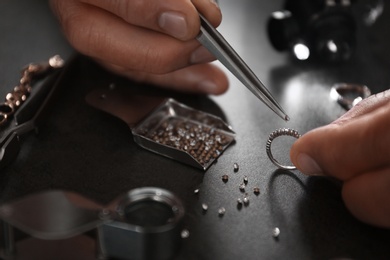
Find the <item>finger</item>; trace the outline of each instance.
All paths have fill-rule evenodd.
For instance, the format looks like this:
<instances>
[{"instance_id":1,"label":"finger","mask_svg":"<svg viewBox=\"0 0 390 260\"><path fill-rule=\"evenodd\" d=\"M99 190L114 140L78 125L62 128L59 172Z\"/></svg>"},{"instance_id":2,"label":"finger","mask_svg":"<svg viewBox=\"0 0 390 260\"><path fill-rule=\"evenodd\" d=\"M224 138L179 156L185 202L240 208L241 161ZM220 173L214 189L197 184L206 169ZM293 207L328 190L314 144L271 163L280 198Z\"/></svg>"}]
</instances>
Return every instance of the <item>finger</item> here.
<instances>
[{"instance_id":1,"label":"finger","mask_svg":"<svg viewBox=\"0 0 390 260\"><path fill-rule=\"evenodd\" d=\"M338 124L342 124L352 119L371 112L378 108L379 108L385 105L390 102L390 90L386 90L386 91L373 95L367 98L360 102L350 110L332 123Z\"/></svg>"},{"instance_id":2,"label":"finger","mask_svg":"<svg viewBox=\"0 0 390 260\"><path fill-rule=\"evenodd\" d=\"M389 113L390 115L390 102L371 110L368 114L363 113L350 120L345 120L341 123L336 123L313 130L304 135L294 143L290 155L292 161L301 172L311 175L323 174L332 176L342 180L347 180L362 173L385 166L389 164L390 145L390 133L388 130L390 126Z\"/></svg>"},{"instance_id":3,"label":"finger","mask_svg":"<svg viewBox=\"0 0 390 260\"><path fill-rule=\"evenodd\" d=\"M200 44L195 40L184 42L163 34L154 32L153 31L130 25L123 20L109 13L87 5L68 0L66 4L63 3L53 8L64 8L58 13L60 14L65 33L71 43L77 50L86 55L103 60L108 63L114 64L136 71L143 71L156 74L164 74L184 67L196 63L202 63L214 58L210 53L199 51Z\"/></svg>"},{"instance_id":4,"label":"finger","mask_svg":"<svg viewBox=\"0 0 390 260\"><path fill-rule=\"evenodd\" d=\"M347 207L354 216L366 223L377 226L390 228L390 167L376 171L368 172L350 180L344 183L342 193L343 199Z\"/></svg>"},{"instance_id":5,"label":"finger","mask_svg":"<svg viewBox=\"0 0 390 260\"><path fill-rule=\"evenodd\" d=\"M200 23L198 13L196 7L198 7L203 13L215 26L219 24L221 20L221 13L216 3L209 0L197 0L192 2L188 0L185 1L171 0L158 1L154 0L126 0L118 1L96 0L80 0L83 2L106 10L120 17L130 24L140 26L168 34L176 38L183 40L193 39L199 32Z\"/></svg>"},{"instance_id":6,"label":"finger","mask_svg":"<svg viewBox=\"0 0 390 260\"><path fill-rule=\"evenodd\" d=\"M203 64L195 65L173 72L161 75L129 71L122 67L120 67L110 64L101 64L105 67L115 72L128 77L134 80L148 83L171 89L177 90L183 92L206 94L222 94L228 89L228 79L225 73L218 67L212 64Z\"/></svg>"}]
</instances>

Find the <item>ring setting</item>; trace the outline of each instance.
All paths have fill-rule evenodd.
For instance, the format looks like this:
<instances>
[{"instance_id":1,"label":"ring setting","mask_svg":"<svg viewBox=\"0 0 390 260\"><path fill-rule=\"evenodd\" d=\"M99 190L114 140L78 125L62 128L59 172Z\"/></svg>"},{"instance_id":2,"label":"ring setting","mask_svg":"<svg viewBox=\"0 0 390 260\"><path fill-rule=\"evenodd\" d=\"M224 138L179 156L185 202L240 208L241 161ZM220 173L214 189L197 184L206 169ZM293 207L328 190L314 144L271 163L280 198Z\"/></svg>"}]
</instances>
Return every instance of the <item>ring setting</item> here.
<instances>
[{"instance_id":1,"label":"ring setting","mask_svg":"<svg viewBox=\"0 0 390 260\"><path fill-rule=\"evenodd\" d=\"M268 156L272 163L278 167L278 168L286 170L294 170L297 168L294 166L289 166L283 165L276 160L273 155L271 149L271 147L273 140L280 136L290 136L298 139L302 136L296 130L289 128L281 128L272 132L269 136L266 145L266 151Z\"/></svg>"}]
</instances>

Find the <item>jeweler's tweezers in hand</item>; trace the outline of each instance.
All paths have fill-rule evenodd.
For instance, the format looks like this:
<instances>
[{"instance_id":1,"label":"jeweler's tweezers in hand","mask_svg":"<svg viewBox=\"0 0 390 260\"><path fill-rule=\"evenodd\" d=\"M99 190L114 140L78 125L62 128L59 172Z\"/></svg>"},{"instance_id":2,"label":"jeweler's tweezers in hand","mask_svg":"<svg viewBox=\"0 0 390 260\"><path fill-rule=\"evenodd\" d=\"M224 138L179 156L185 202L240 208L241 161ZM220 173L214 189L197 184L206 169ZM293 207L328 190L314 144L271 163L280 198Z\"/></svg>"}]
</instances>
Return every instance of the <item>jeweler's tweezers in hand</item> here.
<instances>
[{"instance_id":1,"label":"jeweler's tweezers in hand","mask_svg":"<svg viewBox=\"0 0 390 260\"><path fill-rule=\"evenodd\" d=\"M248 66L234 50L219 32L200 14L201 27L199 35L197 36L197 40L204 46L235 76L258 98L273 111L279 116L286 121L288 121L289 117L267 89Z\"/></svg>"}]
</instances>

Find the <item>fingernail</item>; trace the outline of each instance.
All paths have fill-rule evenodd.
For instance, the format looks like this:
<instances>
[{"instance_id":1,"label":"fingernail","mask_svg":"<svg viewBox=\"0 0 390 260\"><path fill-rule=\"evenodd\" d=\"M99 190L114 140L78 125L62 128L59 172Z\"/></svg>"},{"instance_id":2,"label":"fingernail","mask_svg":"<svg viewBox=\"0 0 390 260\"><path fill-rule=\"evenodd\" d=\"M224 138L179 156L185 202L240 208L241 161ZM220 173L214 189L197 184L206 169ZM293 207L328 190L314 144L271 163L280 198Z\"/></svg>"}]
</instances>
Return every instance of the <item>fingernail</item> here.
<instances>
[{"instance_id":1,"label":"fingernail","mask_svg":"<svg viewBox=\"0 0 390 260\"><path fill-rule=\"evenodd\" d=\"M215 58L204 46L200 46L195 50L192 52L190 59L190 63L193 64L203 63L210 62L215 60Z\"/></svg>"},{"instance_id":2,"label":"fingernail","mask_svg":"<svg viewBox=\"0 0 390 260\"><path fill-rule=\"evenodd\" d=\"M215 91L218 87L214 82L210 81L202 81L197 85L199 86L197 86L200 91L206 93L214 93Z\"/></svg>"},{"instance_id":3,"label":"fingernail","mask_svg":"<svg viewBox=\"0 0 390 260\"><path fill-rule=\"evenodd\" d=\"M181 13L175 12L165 12L160 15L160 16L158 20L159 25L162 30L176 38L184 38L187 34L188 29L187 28L187 23L185 18Z\"/></svg>"},{"instance_id":4,"label":"fingernail","mask_svg":"<svg viewBox=\"0 0 390 260\"><path fill-rule=\"evenodd\" d=\"M319 166L315 160L306 154L303 153L298 155L297 160L298 167L301 171L303 173L309 175L323 175L323 171L322 170Z\"/></svg>"}]
</instances>

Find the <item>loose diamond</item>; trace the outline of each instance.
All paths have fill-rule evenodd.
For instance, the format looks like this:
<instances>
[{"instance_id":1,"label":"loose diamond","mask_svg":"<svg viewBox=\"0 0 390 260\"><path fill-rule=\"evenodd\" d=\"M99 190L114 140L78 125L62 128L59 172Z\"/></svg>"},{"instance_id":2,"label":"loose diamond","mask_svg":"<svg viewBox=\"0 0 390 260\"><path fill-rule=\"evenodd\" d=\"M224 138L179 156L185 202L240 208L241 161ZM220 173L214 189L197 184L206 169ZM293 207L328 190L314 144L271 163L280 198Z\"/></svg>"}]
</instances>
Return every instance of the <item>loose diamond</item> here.
<instances>
[{"instance_id":1,"label":"loose diamond","mask_svg":"<svg viewBox=\"0 0 390 260\"><path fill-rule=\"evenodd\" d=\"M184 229L183 231L182 229L181 236L183 239L185 238L188 238L190 234L188 230L187 229Z\"/></svg>"},{"instance_id":2,"label":"loose diamond","mask_svg":"<svg viewBox=\"0 0 390 260\"><path fill-rule=\"evenodd\" d=\"M245 196L243 200L243 201L245 205L249 204L249 197Z\"/></svg>"},{"instance_id":3,"label":"loose diamond","mask_svg":"<svg viewBox=\"0 0 390 260\"><path fill-rule=\"evenodd\" d=\"M221 216L225 214L226 212L225 208L223 207L222 207L218 209L218 214Z\"/></svg>"},{"instance_id":4,"label":"loose diamond","mask_svg":"<svg viewBox=\"0 0 390 260\"><path fill-rule=\"evenodd\" d=\"M239 165L236 163L234 163L233 168L236 173L239 169Z\"/></svg>"},{"instance_id":5,"label":"loose diamond","mask_svg":"<svg viewBox=\"0 0 390 260\"><path fill-rule=\"evenodd\" d=\"M278 238L280 234L280 229L277 227L275 227L272 232L272 236L275 238Z\"/></svg>"}]
</instances>

